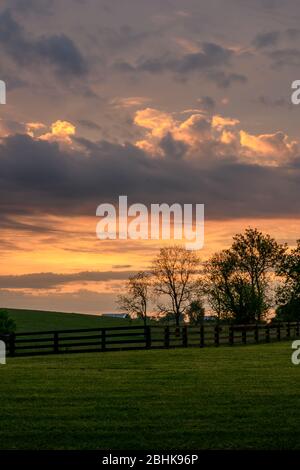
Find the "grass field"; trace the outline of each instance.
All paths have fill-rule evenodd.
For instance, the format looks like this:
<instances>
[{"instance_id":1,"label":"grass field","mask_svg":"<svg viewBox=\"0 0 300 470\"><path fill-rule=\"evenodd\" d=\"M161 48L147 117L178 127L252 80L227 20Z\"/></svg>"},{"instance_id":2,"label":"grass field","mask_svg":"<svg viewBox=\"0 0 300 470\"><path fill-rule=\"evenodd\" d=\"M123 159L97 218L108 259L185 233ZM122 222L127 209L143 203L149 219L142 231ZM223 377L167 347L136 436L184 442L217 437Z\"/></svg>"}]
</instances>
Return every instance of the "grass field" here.
<instances>
[{"instance_id":1,"label":"grass field","mask_svg":"<svg viewBox=\"0 0 300 470\"><path fill-rule=\"evenodd\" d=\"M300 448L300 397L299 390L300 368L291 364L291 342L283 342L264 345L199 349L158 350L23 358L10 358L6 366L0 366L1 378L0 384L1 416L0 449L112 449L131 450L188 449L289 449Z\"/></svg>"},{"instance_id":2,"label":"grass field","mask_svg":"<svg viewBox=\"0 0 300 470\"><path fill-rule=\"evenodd\" d=\"M132 321L124 319L112 318L105 318L100 316L71 313L52 312L29 310L7 309L11 318L13 318L16 323L17 328L17 332L24 331L60 330L62 329L83 328L112 327L110 326L126 326L130 324L140 324L138 320Z\"/></svg>"}]
</instances>

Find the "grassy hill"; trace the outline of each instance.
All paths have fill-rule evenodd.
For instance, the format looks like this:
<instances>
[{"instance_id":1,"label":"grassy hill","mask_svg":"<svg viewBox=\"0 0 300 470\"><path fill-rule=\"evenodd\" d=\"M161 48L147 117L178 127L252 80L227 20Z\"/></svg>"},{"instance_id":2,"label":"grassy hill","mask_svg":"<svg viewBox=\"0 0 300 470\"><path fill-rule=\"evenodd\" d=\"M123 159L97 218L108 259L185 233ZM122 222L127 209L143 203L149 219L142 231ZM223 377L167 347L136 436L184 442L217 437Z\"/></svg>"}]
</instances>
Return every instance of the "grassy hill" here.
<instances>
[{"instance_id":1,"label":"grassy hill","mask_svg":"<svg viewBox=\"0 0 300 470\"><path fill-rule=\"evenodd\" d=\"M139 324L139 322L135 321L113 318L107 318L99 316L73 313L52 312L46 311L25 310L15 309L7 309L11 318L13 318L17 326L17 332L26 331L58 330L64 329L83 328L91 328L117 326L126 326L130 324Z\"/></svg>"},{"instance_id":2,"label":"grassy hill","mask_svg":"<svg viewBox=\"0 0 300 470\"><path fill-rule=\"evenodd\" d=\"M9 358L7 365L1 367L0 395L1 409L0 449L119 449L124 450L175 449L179 450L206 449L300 449L300 397L299 390L300 368L291 364L291 342L282 342L263 345L195 349L157 350L19 358Z\"/></svg>"}]
</instances>

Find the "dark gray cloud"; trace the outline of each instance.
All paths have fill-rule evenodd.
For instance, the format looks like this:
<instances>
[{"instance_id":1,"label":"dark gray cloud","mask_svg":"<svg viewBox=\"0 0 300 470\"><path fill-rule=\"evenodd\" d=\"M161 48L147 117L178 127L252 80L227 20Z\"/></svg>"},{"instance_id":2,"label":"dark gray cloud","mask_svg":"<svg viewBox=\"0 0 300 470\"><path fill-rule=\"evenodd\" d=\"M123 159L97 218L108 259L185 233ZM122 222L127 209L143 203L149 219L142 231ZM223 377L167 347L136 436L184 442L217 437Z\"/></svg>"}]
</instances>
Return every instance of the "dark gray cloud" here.
<instances>
[{"instance_id":1,"label":"dark gray cloud","mask_svg":"<svg viewBox=\"0 0 300 470\"><path fill-rule=\"evenodd\" d=\"M214 82L221 88L227 88L231 86L233 84L243 84L247 82L247 78L246 76L242 74L232 73L226 73L223 71L212 71L207 74L207 78Z\"/></svg>"},{"instance_id":2,"label":"dark gray cloud","mask_svg":"<svg viewBox=\"0 0 300 470\"><path fill-rule=\"evenodd\" d=\"M54 4L54 0L10 0L10 8L14 10L19 13L26 14L48 15L52 13L52 8Z\"/></svg>"},{"instance_id":3,"label":"dark gray cloud","mask_svg":"<svg viewBox=\"0 0 300 470\"><path fill-rule=\"evenodd\" d=\"M31 65L47 64L53 67L55 71L60 77L71 76L83 76L87 71L87 64L80 51L73 41L67 35L63 34L34 37L28 34L20 24L16 21L11 12L8 8L0 16L0 47L5 54L19 66L28 67Z\"/></svg>"},{"instance_id":4,"label":"dark gray cloud","mask_svg":"<svg viewBox=\"0 0 300 470\"><path fill-rule=\"evenodd\" d=\"M207 111L212 111L215 107L215 101L212 97L208 96L203 96L197 100L201 108Z\"/></svg>"},{"instance_id":5,"label":"dark gray cloud","mask_svg":"<svg viewBox=\"0 0 300 470\"><path fill-rule=\"evenodd\" d=\"M166 53L159 57L153 57L149 58L141 57L134 64L126 61L119 61L114 64L114 68L120 72L134 74L142 72L153 74L161 74L165 72L172 72L177 78L186 79L193 73L199 73L203 74L212 81L214 81L218 86L226 88L233 82L238 82L243 83L247 80L244 75L235 73L228 73L223 70L226 67L230 66L230 61L234 56L234 52L230 49L211 42L204 42L201 46L202 50L200 52L184 54L178 58Z\"/></svg>"},{"instance_id":6,"label":"dark gray cloud","mask_svg":"<svg viewBox=\"0 0 300 470\"><path fill-rule=\"evenodd\" d=\"M199 70L208 69L225 65L228 65L230 60L233 56L233 52L229 49L214 43L203 43L202 46L203 50L201 52L188 54L185 55L180 59L169 65L175 71L179 73L186 73Z\"/></svg>"},{"instance_id":7,"label":"dark gray cloud","mask_svg":"<svg viewBox=\"0 0 300 470\"><path fill-rule=\"evenodd\" d=\"M7 289L52 289L64 285L72 283L95 282L101 282L121 280L126 280L129 276L133 275L135 271L127 271L107 271L103 272L91 271L82 272L71 274L61 274L49 272L47 273L34 273L19 275L0 275L0 290Z\"/></svg>"},{"instance_id":8,"label":"dark gray cloud","mask_svg":"<svg viewBox=\"0 0 300 470\"><path fill-rule=\"evenodd\" d=\"M276 98L272 98L263 95L258 98L258 103L268 107L280 108L284 108L287 107L292 110L293 109L294 109L289 96L289 99L282 97Z\"/></svg>"},{"instance_id":9,"label":"dark gray cloud","mask_svg":"<svg viewBox=\"0 0 300 470\"><path fill-rule=\"evenodd\" d=\"M300 51L299 49L291 48L286 48L282 49L278 49L270 52L268 54L272 61L272 66L275 68L280 68L288 66L289 67L299 67L300 65Z\"/></svg>"},{"instance_id":10,"label":"dark gray cloud","mask_svg":"<svg viewBox=\"0 0 300 470\"><path fill-rule=\"evenodd\" d=\"M188 147L184 142L180 141L174 139L171 133L167 133L161 140L160 142L160 146L164 153L167 157L173 159L178 160L183 158L188 149Z\"/></svg>"},{"instance_id":11,"label":"dark gray cloud","mask_svg":"<svg viewBox=\"0 0 300 470\"><path fill-rule=\"evenodd\" d=\"M119 265L113 265L112 268L115 269L128 269L132 267L132 265L125 264L121 265L123 264Z\"/></svg>"},{"instance_id":12,"label":"dark gray cloud","mask_svg":"<svg viewBox=\"0 0 300 470\"><path fill-rule=\"evenodd\" d=\"M13 218L3 214L0 221L0 229L5 230L18 230L23 232L27 232L33 234L47 234L54 233L58 234L64 232L57 227L56 227L48 223L41 224L36 222L37 221L30 223L22 222ZM22 209L21 207L18 215L22 215Z\"/></svg>"},{"instance_id":13,"label":"dark gray cloud","mask_svg":"<svg viewBox=\"0 0 300 470\"><path fill-rule=\"evenodd\" d=\"M233 0L233 1L236 5L240 5L246 7L250 10L249 11L253 10L259 12L257 13L262 13L267 12L271 13L279 8L283 6L282 0L252 0L250 3L249 0ZM293 0L287 0L287 4L293 2Z\"/></svg>"},{"instance_id":14,"label":"dark gray cloud","mask_svg":"<svg viewBox=\"0 0 300 470\"><path fill-rule=\"evenodd\" d=\"M77 121L79 125L80 125L88 129L93 130L100 131L102 129L101 126L94 122L90 120L86 119L81 119Z\"/></svg>"},{"instance_id":15,"label":"dark gray cloud","mask_svg":"<svg viewBox=\"0 0 300 470\"><path fill-rule=\"evenodd\" d=\"M295 40L299 38L300 34L300 29L298 28L288 28L285 32L286 37L291 40Z\"/></svg>"},{"instance_id":16,"label":"dark gray cloud","mask_svg":"<svg viewBox=\"0 0 300 470\"><path fill-rule=\"evenodd\" d=\"M279 31L271 31L269 32L261 33L257 35L253 41L254 46L258 49L262 49L263 48L277 45L281 36Z\"/></svg>"},{"instance_id":17,"label":"dark gray cloud","mask_svg":"<svg viewBox=\"0 0 300 470\"><path fill-rule=\"evenodd\" d=\"M280 31L276 30L270 31L257 34L252 42L252 43L258 50L268 48L279 46L279 42L283 42L283 41L287 42L294 41L298 39L300 35L300 29L296 28L289 28Z\"/></svg>"},{"instance_id":18,"label":"dark gray cloud","mask_svg":"<svg viewBox=\"0 0 300 470\"><path fill-rule=\"evenodd\" d=\"M61 150L56 144L43 141L35 141L28 136L17 135L4 139L0 146L0 210L3 215L31 214L94 215L98 205L104 202L117 202L119 194L128 194L129 203L140 202L145 204L166 202L193 203L206 203L206 217L211 218L224 218L259 216L298 215L300 208L300 170L296 159L292 169L288 167L265 167L240 163L234 158L220 161L214 155L215 147L207 147L192 160L181 157L183 147L177 142L168 140L163 142L165 152L172 152L164 158L151 158L135 146L128 144L120 145L103 141L96 143L81 139L86 150L68 152ZM178 158L174 158L174 146L179 146Z\"/></svg>"},{"instance_id":19,"label":"dark gray cloud","mask_svg":"<svg viewBox=\"0 0 300 470\"><path fill-rule=\"evenodd\" d=\"M115 29L106 27L100 28L97 38L103 46L108 47L111 49L120 51L121 50L132 46L139 47L143 41L149 37L150 33L143 31L137 31L129 25L121 25L119 29Z\"/></svg>"}]
</instances>

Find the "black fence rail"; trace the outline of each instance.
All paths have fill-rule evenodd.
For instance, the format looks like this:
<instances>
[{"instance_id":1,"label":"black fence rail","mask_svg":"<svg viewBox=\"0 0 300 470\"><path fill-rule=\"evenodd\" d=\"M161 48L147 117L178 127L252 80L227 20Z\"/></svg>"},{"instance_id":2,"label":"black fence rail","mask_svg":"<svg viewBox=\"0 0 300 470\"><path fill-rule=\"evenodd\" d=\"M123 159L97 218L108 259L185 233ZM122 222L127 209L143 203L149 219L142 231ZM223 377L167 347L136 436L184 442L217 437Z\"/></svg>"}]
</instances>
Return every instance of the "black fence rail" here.
<instances>
[{"instance_id":1,"label":"black fence rail","mask_svg":"<svg viewBox=\"0 0 300 470\"><path fill-rule=\"evenodd\" d=\"M300 336L300 322L289 323L244 325L202 325L198 327L186 326L137 326L83 329L75 329L54 331L27 332L8 335L0 337L6 343L7 355L11 357L69 353L98 352L128 350L199 347L216 346L262 343L266 343L291 338L296 338Z\"/></svg>"}]
</instances>

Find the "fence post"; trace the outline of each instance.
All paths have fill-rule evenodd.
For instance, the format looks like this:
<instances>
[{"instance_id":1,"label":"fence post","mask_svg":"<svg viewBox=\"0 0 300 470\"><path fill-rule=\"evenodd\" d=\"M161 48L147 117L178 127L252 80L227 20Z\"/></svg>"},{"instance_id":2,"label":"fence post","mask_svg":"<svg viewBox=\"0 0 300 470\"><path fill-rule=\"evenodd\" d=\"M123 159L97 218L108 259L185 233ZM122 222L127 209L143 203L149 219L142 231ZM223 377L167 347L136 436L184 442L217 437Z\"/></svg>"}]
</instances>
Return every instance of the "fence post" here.
<instances>
[{"instance_id":1,"label":"fence post","mask_svg":"<svg viewBox=\"0 0 300 470\"><path fill-rule=\"evenodd\" d=\"M200 348L203 348L205 344L204 337L204 326L203 323L200 327Z\"/></svg>"},{"instance_id":2,"label":"fence post","mask_svg":"<svg viewBox=\"0 0 300 470\"><path fill-rule=\"evenodd\" d=\"M281 327L280 323L278 323L277 328L277 340L280 341L281 339Z\"/></svg>"},{"instance_id":3,"label":"fence post","mask_svg":"<svg viewBox=\"0 0 300 470\"><path fill-rule=\"evenodd\" d=\"M188 347L188 339L187 326L183 326L182 329L182 341L183 347Z\"/></svg>"},{"instance_id":4,"label":"fence post","mask_svg":"<svg viewBox=\"0 0 300 470\"><path fill-rule=\"evenodd\" d=\"M215 326L214 339L215 346L219 346L219 326L217 326L219 325Z\"/></svg>"},{"instance_id":5,"label":"fence post","mask_svg":"<svg viewBox=\"0 0 300 470\"><path fill-rule=\"evenodd\" d=\"M265 328L265 339L268 344L270 341L270 330L269 325L266 325Z\"/></svg>"},{"instance_id":6,"label":"fence post","mask_svg":"<svg viewBox=\"0 0 300 470\"><path fill-rule=\"evenodd\" d=\"M170 344L170 331L169 326L166 326L164 332L164 346L167 348L169 348Z\"/></svg>"},{"instance_id":7,"label":"fence post","mask_svg":"<svg viewBox=\"0 0 300 470\"><path fill-rule=\"evenodd\" d=\"M101 331L101 349L103 353L106 349L106 330L103 328Z\"/></svg>"},{"instance_id":8,"label":"fence post","mask_svg":"<svg viewBox=\"0 0 300 470\"><path fill-rule=\"evenodd\" d=\"M287 338L290 338L290 322L288 322L287 325Z\"/></svg>"},{"instance_id":9,"label":"fence post","mask_svg":"<svg viewBox=\"0 0 300 470\"><path fill-rule=\"evenodd\" d=\"M242 343L245 344L246 344L247 340L247 334L246 327L243 327L242 334Z\"/></svg>"},{"instance_id":10,"label":"fence post","mask_svg":"<svg viewBox=\"0 0 300 470\"><path fill-rule=\"evenodd\" d=\"M11 357L14 357L15 355L15 333L11 333L9 337L9 352Z\"/></svg>"},{"instance_id":11,"label":"fence post","mask_svg":"<svg viewBox=\"0 0 300 470\"><path fill-rule=\"evenodd\" d=\"M148 348L146 349L151 348L151 330L149 325L145 326L145 343L146 341L145 347Z\"/></svg>"},{"instance_id":12,"label":"fence post","mask_svg":"<svg viewBox=\"0 0 300 470\"><path fill-rule=\"evenodd\" d=\"M259 341L259 328L257 323L255 326L255 342L258 343Z\"/></svg>"},{"instance_id":13,"label":"fence post","mask_svg":"<svg viewBox=\"0 0 300 470\"><path fill-rule=\"evenodd\" d=\"M230 345L234 345L234 329L232 325L230 325L229 330L229 343Z\"/></svg>"},{"instance_id":14,"label":"fence post","mask_svg":"<svg viewBox=\"0 0 300 470\"><path fill-rule=\"evenodd\" d=\"M54 352L55 354L59 353L59 341L58 332L54 332Z\"/></svg>"}]
</instances>

